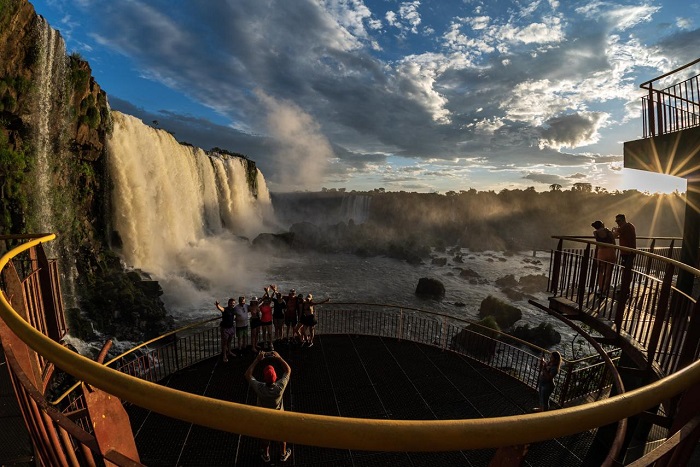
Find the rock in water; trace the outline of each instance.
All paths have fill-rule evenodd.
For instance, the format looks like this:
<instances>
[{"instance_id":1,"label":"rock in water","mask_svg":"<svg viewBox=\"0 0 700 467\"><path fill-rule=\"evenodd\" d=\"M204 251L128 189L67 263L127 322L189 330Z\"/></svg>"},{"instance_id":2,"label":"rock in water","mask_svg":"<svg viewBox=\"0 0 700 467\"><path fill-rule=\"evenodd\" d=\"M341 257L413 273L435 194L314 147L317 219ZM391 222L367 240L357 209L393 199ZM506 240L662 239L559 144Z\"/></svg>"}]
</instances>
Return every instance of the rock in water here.
<instances>
[{"instance_id":1,"label":"rock in water","mask_svg":"<svg viewBox=\"0 0 700 467\"><path fill-rule=\"evenodd\" d=\"M445 295L445 289L444 284L440 281L436 279L428 278L420 278L418 284L416 288L415 294L419 296L437 299L442 299Z\"/></svg>"}]
</instances>

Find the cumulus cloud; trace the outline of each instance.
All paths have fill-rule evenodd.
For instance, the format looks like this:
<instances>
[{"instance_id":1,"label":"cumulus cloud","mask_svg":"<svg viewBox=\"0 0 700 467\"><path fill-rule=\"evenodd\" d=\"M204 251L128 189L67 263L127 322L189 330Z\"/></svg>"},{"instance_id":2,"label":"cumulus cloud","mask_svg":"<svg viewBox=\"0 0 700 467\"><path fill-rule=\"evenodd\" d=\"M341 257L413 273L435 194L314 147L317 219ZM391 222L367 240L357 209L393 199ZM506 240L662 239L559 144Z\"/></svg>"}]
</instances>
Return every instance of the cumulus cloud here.
<instances>
[{"instance_id":1,"label":"cumulus cloud","mask_svg":"<svg viewBox=\"0 0 700 467\"><path fill-rule=\"evenodd\" d=\"M543 147L550 147L558 150L562 148L575 148L596 142L599 137L598 130L607 118L606 114L589 112L566 115L551 118L545 122L545 126L542 130L542 139L539 144Z\"/></svg>"},{"instance_id":2,"label":"cumulus cloud","mask_svg":"<svg viewBox=\"0 0 700 467\"><path fill-rule=\"evenodd\" d=\"M128 106L146 121L157 120L179 138L205 148L216 146L247 154L257 162L273 185L297 176L299 184L321 184L324 176L343 181L368 175L400 156L417 167L415 177L446 177L477 167L510 174L512 183L523 183L523 170L531 180L561 177L594 164L610 164L621 161L619 140L604 145L604 135L639 120L639 83L698 57L700 33L691 20L672 15L662 25L657 19L665 10L645 2L592 2L584 5L555 1L492 3L454 2L448 10L435 0L393 2L391 11L362 0L299 0L292 2L244 0L208 4L136 0L128 2L108 2L101 11L87 6L84 11L92 19L79 26L87 29L84 41L88 60L95 47L109 48L110 53L129 58L134 73L150 84L146 89L163 86L180 96L181 106L159 104L153 95L134 96L126 86L106 87L112 104L124 111ZM210 112L208 119L190 114L203 108ZM580 148L606 156L567 152ZM66 15L67 24L75 28L75 16Z\"/></svg>"}]
</instances>

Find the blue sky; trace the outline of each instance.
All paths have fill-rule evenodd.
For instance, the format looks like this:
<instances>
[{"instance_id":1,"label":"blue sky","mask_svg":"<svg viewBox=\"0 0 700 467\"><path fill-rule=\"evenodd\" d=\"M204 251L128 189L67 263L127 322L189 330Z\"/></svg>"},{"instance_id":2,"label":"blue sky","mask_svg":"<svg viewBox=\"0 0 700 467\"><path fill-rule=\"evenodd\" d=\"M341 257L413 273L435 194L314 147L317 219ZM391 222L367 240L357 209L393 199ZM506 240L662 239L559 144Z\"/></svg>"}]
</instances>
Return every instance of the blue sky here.
<instances>
[{"instance_id":1,"label":"blue sky","mask_svg":"<svg viewBox=\"0 0 700 467\"><path fill-rule=\"evenodd\" d=\"M31 3L65 38L68 52L77 52L90 62L95 78L108 94L111 107L172 131L178 139L207 149L218 147L245 154L258 163L272 191L332 188L422 191L497 190L534 186L539 192L555 182L566 188L581 181L610 190L635 188L646 192L685 190L685 181L622 168L622 142L641 137L640 83L698 58L700 47L700 1L507 1L437 0L409 1L316 0L144 1L41 0ZM698 65L687 73L700 73Z\"/></svg>"}]
</instances>

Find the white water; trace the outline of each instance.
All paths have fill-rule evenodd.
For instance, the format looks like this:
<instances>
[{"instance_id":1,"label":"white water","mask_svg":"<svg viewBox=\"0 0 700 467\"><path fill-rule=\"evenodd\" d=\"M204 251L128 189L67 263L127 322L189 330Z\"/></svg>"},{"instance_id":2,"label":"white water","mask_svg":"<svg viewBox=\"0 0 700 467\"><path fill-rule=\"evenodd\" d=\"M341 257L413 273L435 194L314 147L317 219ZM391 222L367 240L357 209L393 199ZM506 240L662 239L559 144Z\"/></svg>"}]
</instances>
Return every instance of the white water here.
<instances>
[{"instance_id":1,"label":"white water","mask_svg":"<svg viewBox=\"0 0 700 467\"><path fill-rule=\"evenodd\" d=\"M225 155L209 155L199 148L181 145L168 132L149 127L136 118L113 111L114 129L108 144L108 163L114 189L112 198L113 223L122 240L121 253L127 265L144 271L160 282L165 292L164 299L170 311L176 314L188 314L192 307L211 300L214 295L228 295L232 288L238 288L256 279L256 264L265 257L251 252L246 237L251 239L267 229L265 225L271 221L272 211L269 194L262 173L257 172L257 197L248 188L245 159Z\"/></svg>"},{"instance_id":2,"label":"white water","mask_svg":"<svg viewBox=\"0 0 700 467\"><path fill-rule=\"evenodd\" d=\"M200 149L181 145L167 132L149 127L136 118L114 112L114 133L108 145L110 173L114 187L113 200L114 226L123 241L122 255L127 265L143 270L159 281L164 290L163 299L169 312L180 322L217 316L213 301L223 302L229 297L261 295L264 285L277 284L283 293L294 287L300 293L311 293L320 298L331 297L335 302L350 301L396 304L435 311L458 317L477 319L480 302L490 294L512 303L494 282L511 273L516 279L533 274L547 274L549 257L542 252L538 258L532 258L532 252L509 256L494 252L474 253L462 249L463 263L454 261L454 253L434 253L434 256L447 258L447 265L440 266L430 263L415 266L402 261L383 257L363 258L346 254L315 254L299 252L273 253L255 251L241 235L252 239L260 232L271 231L272 207L262 174L257 171L257 197L248 189L244 159L218 155L210 156ZM445 284L446 295L443 301L423 300L415 296L416 284L421 277L437 278ZM523 320L534 327L542 321L553 323L565 335L562 345L568 343L567 332L559 323L528 304L526 298L515 303L523 312ZM343 213L354 216L356 222L365 221L369 207L368 200L354 199L342 209ZM473 284L467 279L459 277L460 268L468 268L480 274L481 283ZM535 296L545 301L544 291Z\"/></svg>"},{"instance_id":3,"label":"white water","mask_svg":"<svg viewBox=\"0 0 700 467\"><path fill-rule=\"evenodd\" d=\"M366 195L347 195L343 197L341 204L341 219L346 222L351 220L356 224L363 224L368 218L371 201L371 197Z\"/></svg>"},{"instance_id":4,"label":"white water","mask_svg":"<svg viewBox=\"0 0 700 467\"><path fill-rule=\"evenodd\" d=\"M60 126L64 119L63 91L65 87L66 69L65 44L57 31L50 27L43 17L39 17L37 24L39 59L36 83L37 98L33 115L35 119L33 141L37 156L36 171L37 175L36 188L38 192L35 197L37 217L36 222L40 231L49 232L55 230L54 211L51 203L52 167L50 161L53 156L52 144L60 139L60 132L51 132L51 125Z\"/></svg>"}]
</instances>

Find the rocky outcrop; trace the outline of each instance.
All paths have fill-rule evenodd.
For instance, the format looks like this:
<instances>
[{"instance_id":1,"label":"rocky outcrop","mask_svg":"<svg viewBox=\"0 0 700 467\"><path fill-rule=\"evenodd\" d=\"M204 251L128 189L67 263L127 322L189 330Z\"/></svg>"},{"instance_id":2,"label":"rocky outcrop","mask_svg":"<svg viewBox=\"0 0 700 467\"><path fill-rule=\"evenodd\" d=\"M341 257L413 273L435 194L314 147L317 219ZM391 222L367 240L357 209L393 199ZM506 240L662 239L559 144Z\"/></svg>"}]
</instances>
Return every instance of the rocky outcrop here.
<instances>
[{"instance_id":1,"label":"rocky outcrop","mask_svg":"<svg viewBox=\"0 0 700 467\"><path fill-rule=\"evenodd\" d=\"M478 316L481 318L492 316L498 324L501 329L509 329L518 321L522 318L522 311L516 307L490 295L481 302Z\"/></svg>"},{"instance_id":2,"label":"rocky outcrop","mask_svg":"<svg viewBox=\"0 0 700 467\"><path fill-rule=\"evenodd\" d=\"M445 294L445 288L444 284L440 281L436 279L430 278L420 278L415 291L415 294L421 297L437 299L438 300L444 298Z\"/></svg>"},{"instance_id":3,"label":"rocky outcrop","mask_svg":"<svg viewBox=\"0 0 700 467\"><path fill-rule=\"evenodd\" d=\"M75 306L67 316L76 331L93 328L80 320L91 319L98 330L116 334L118 338L137 340L158 333L168 323L158 284L141 284L143 278L129 276L109 248L109 182L105 160L105 142L111 131L111 119L106 94L92 77L90 66L77 53L66 57L65 46L59 33L49 27L26 0L5 0L0 3L0 155L0 184L3 192L0 201L0 232L16 234L35 232L48 228L59 234L50 247L58 257L64 281L75 280L73 288L63 284L64 291L76 289L76 296L63 295L67 306ZM36 203L40 198L51 207L51 219L42 218ZM44 154L45 183L39 183L39 154ZM39 131L50 147L41 149L37 145ZM54 79L42 85L42 78L50 70ZM40 128L39 117L46 120L48 128Z\"/></svg>"}]
</instances>

